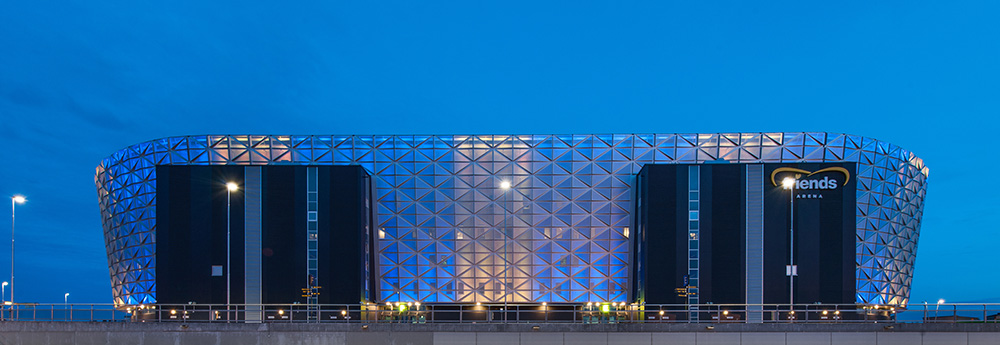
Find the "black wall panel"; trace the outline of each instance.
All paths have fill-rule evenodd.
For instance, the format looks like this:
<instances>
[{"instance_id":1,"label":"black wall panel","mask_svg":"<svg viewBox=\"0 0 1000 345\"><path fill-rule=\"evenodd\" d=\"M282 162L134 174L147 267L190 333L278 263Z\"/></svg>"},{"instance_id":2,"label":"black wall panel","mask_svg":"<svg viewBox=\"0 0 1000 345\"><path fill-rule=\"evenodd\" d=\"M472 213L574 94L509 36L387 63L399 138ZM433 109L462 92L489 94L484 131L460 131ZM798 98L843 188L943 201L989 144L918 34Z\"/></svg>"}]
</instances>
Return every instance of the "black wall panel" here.
<instances>
[{"instance_id":1,"label":"black wall panel","mask_svg":"<svg viewBox=\"0 0 1000 345\"><path fill-rule=\"evenodd\" d=\"M683 278L687 273L687 252L688 171L690 164L645 165L637 177L636 204L634 224L640 236L633 248L633 279L636 299L648 303L685 303L686 299L675 295L674 289L683 286ZM795 261L799 274L795 280L795 303L853 303L855 287L855 180L852 175L847 184L843 184L843 175L833 172L842 184L838 188L825 190L796 190L795 209ZM699 295L701 303L746 303L746 164L700 164L699 255ZM784 166L812 172L831 167L841 167L852 173L856 171L855 163L820 163L814 164L764 164L764 196L764 303L789 303L789 278L784 274L789 258L790 192L770 182L771 172ZM826 175L800 174L803 179L820 178Z\"/></svg>"},{"instance_id":2,"label":"black wall panel","mask_svg":"<svg viewBox=\"0 0 1000 345\"><path fill-rule=\"evenodd\" d=\"M241 191L233 192L231 202L231 303L244 303L244 208L242 191L244 166L157 166L157 225L156 266L157 302L164 304L180 304L189 302L221 304L226 302L226 277L213 277L210 270L213 265L226 266L226 182L234 182L241 186ZM369 232L366 228L371 219L370 208L365 207L364 192L368 187L365 170L357 166L317 166L319 177L319 273L320 303L358 303L364 299L364 276L366 261L365 239ZM305 302L301 289L307 286L306 255L306 170L306 166L264 166L262 170L262 252L262 303L283 303Z\"/></svg>"},{"instance_id":3,"label":"black wall panel","mask_svg":"<svg viewBox=\"0 0 1000 345\"><path fill-rule=\"evenodd\" d=\"M686 199L677 198L677 194L687 194L687 184L678 182L687 180L687 171L668 166L646 165L637 177L642 201L636 205L641 209L636 214L638 218L636 240L640 249L641 258L632 261L643 285L638 287L638 299L651 303L683 303L682 299L675 296L674 289L682 285L681 280L686 271L686 263L676 260L676 253L686 252L686 234L675 230L686 226L686 207L683 212L677 211L686 206Z\"/></svg>"},{"instance_id":4,"label":"black wall panel","mask_svg":"<svg viewBox=\"0 0 1000 345\"><path fill-rule=\"evenodd\" d=\"M702 302L723 303L745 303L745 259L746 253L745 240L745 166L734 164L718 164L716 165L702 165L701 170L701 206L700 217L702 226L701 263L701 292Z\"/></svg>"},{"instance_id":5,"label":"black wall panel","mask_svg":"<svg viewBox=\"0 0 1000 345\"><path fill-rule=\"evenodd\" d=\"M158 303L226 303L226 240L227 182L243 183L243 167L173 166L157 166L158 190L157 197L156 267L157 297ZM243 200L240 194L234 194L231 200L231 235L233 240L230 249L234 260L230 274L232 284L231 297L232 301L243 301L243 289ZM211 274L212 265L223 266L223 276L214 278Z\"/></svg>"},{"instance_id":6,"label":"black wall panel","mask_svg":"<svg viewBox=\"0 0 1000 345\"><path fill-rule=\"evenodd\" d=\"M307 284L306 259L306 167L270 166L262 169L262 295L262 304L304 302L304 298L300 297L301 291Z\"/></svg>"},{"instance_id":7,"label":"black wall panel","mask_svg":"<svg viewBox=\"0 0 1000 345\"><path fill-rule=\"evenodd\" d=\"M825 190L795 190L794 219L795 263L798 267L798 275L795 279L795 303L855 303L855 224L856 182L855 176L851 176L847 183L843 184L843 175L836 173L831 175L840 180L841 184L838 188ZM789 279L785 274L785 266L789 264L790 210L790 191L781 188L779 176L778 186L772 185L769 179L765 183L765 202L764 206L765 226L765 288L764 303L789 303ZM774 170L783 167L792 167L812 172L829 167L842 167L852 173L856 171L856 163L804 163L800 164L764 164L764 176L769 177ZM812 178L803 173L801 178Z\"/></svg>"},{"instance_id":8,"label":"black wall panel","mask_svg":"<svg viewBox=\"0 0 1000 345\"><path fill-rule=\"evenodd\" d=\"M364 177L366 173L359 166L354 169L325 170L320 172L319 185L321 205L319 221L320 255L320 283L323 287L318 302L322 304L337 304L356 303L365 300L363 288L365 284L364 278L365 240L367 233L364 229L368 215L363 203L365 190Z\"/></svg>"}]
</instances>

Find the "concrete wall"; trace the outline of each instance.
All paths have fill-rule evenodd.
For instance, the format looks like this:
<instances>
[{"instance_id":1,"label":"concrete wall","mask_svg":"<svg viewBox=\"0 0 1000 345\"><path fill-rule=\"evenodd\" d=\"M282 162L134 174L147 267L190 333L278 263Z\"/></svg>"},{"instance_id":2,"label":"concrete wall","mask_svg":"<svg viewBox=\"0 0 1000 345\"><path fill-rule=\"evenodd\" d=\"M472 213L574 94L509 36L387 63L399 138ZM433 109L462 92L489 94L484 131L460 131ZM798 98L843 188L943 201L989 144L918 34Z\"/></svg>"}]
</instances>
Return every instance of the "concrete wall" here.
<instances>
[{"instance_id":1,"label":"concrete wall","mask_svg":"<svg viewBox=\"0 0 1000 345\"><path fill-rule=\"evenodd\" d=\"M1000 345L1000 328L997 324L919 325L897 324L888 329L886 324L864 325L716 325L711 331L704 325L658 325L658 331L645 331L643 325L539 325L539 330L533 330L531 325L398 325L374 324L363 330L362 324L344 325L312 324L267 324L253 325L142 323L74 323L0 322L0 345L40 344L137 344L150 345L169 344L216 345L239 344L387 344L442 345L463 344L502 345L514 344L621 345L642 344L646 345L717 344L885 344L918 345L945 344L951 345L982 344Z\"/></svg>"}]
</instances>

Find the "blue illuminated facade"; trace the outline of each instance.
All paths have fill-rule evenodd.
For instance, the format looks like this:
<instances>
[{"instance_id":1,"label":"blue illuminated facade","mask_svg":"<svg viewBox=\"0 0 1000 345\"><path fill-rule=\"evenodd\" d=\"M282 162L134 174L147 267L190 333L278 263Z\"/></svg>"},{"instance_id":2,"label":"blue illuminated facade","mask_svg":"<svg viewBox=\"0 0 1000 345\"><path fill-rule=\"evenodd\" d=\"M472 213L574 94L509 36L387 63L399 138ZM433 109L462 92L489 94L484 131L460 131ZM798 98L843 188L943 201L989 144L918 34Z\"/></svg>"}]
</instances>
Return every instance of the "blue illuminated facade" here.
<instances>
[{"instance_id":1,"label":"blue illuminated facade","mask_svg":"<svg viewBox=\"0 0 1000 345\"><path fill-rule=\"evenodd\" d=\"M372 175L375 222L374 302L414 301L448 303L629 301L630 207L635 176L646 163L696 164L723 160L735 163L855 162L857 180L856 265L857 303L905 305L908 301L928 175L922 160L900 147L874 139L839 133L792 133L636 134L578 135L218 135L170 137L132 145L103 160L97 168L96 179L115 304L121 306L155 303L156 165L360 165Z\"/></svg>"}]
</instances>

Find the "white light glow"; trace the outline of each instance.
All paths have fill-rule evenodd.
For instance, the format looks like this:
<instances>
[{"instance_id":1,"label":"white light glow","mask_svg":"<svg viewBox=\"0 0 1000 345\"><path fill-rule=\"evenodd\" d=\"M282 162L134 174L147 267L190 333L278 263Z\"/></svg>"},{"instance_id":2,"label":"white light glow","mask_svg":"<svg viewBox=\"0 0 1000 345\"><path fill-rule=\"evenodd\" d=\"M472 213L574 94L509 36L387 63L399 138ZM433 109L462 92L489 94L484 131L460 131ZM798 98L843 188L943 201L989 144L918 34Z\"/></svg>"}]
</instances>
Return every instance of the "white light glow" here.
<instances>
[{"instance_id":1,"label":"white light glow","mask_svg":"<svg viewBox=\"0 0 1000 345\"><path fill-rule=\"evenodd\" d=\"M787 177L782 181L782 185L784 189L790 189L794 188L796 182L795 178Z\"/></svg>"}]
</instances>

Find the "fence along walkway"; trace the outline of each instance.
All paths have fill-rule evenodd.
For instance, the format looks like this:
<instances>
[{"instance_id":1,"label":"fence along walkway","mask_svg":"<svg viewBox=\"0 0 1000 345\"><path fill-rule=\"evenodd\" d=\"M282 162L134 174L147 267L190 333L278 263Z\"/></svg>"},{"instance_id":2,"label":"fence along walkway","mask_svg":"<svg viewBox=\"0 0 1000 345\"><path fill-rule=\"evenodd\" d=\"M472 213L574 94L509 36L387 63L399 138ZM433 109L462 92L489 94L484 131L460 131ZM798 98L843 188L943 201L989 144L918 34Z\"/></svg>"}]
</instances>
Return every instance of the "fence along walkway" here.
<instances>
[{"instance_id":1,"label":"fence along walkway","mask_svg":"<svg viewBox=\"0 0 1000 345\"><path fill-rule=\"evenodd\" d=\"M145 305L117 308L111 304L24 304L4 305L0 313L3 321L143 322L270 323L559 323L605 324L624 323L870 323L887 322L938 323L975 322L1000 323L1000 303L986 304L953 303L947 304L912 304L906 307L875 305L840 305L836 304L780 305L770 304L630 305L621 303L551 304L423 304L415 302L400 303L331 305L286 304L245 304L223 305L219 304Z\"/></svg>"}]
</instances>

